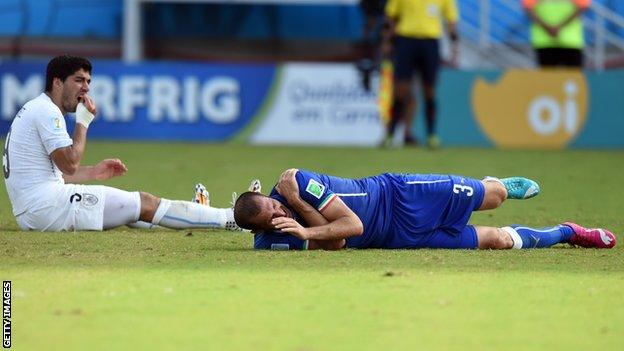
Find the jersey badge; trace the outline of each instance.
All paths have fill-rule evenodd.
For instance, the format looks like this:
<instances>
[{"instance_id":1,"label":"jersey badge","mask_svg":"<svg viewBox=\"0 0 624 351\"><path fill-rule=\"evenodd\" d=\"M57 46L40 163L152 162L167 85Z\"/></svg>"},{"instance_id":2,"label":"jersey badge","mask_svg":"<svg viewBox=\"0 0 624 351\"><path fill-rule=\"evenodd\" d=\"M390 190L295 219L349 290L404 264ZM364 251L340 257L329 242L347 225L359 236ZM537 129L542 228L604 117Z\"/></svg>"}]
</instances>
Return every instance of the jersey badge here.
<instances>
[{"instance_id":1,"label":"jersey badge","mask_svg":"<svg viewBox=\"0 0 624 351\"><path fill-rule=\"evenodd\" d=\"M325 186L318 182L313 179L310 179L309 183L308 183L306 188L306 192L312 195L318 199L320 199L323 194L325 190Z\"/></svg>"},{"instance_id":2,"label":"jersey badge","mask_svg":"<svg viewBox=\"0 0 624 351\"><path fill-rule=\"evenodd\" d=\"M62 131L63 129L63 125L62 125L60 117L53 117L52 120L52 129L55 131Z\"/></svg>"}]
</instances>

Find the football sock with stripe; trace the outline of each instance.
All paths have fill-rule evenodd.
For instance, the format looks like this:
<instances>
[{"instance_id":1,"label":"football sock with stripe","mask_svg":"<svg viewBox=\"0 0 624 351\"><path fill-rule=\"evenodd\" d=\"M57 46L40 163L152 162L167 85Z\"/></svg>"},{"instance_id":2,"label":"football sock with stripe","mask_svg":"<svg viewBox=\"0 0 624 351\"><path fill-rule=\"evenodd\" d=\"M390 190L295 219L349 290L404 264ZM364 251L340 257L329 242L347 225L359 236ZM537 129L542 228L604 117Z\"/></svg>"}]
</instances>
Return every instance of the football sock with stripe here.
<instances>
[{"instance_id":1,"label":"football sock with stripe","mask_svg":"<svg viewBox=\"0 0 624 351\"><path fill-rule=\"evenodd\" d=\"M509 227L503 227L502 229L509 233L514 243L513 248L521 249L549 247L559 243L567 243L574 232L573 229L565 225L558 225L553 227L541 228L531 228L518 225L513 225Z\"/></svg>"},{"instance_id":2,"label":"football sock with stripe","mask_svg":"<svg viewBox=\"0 0 624 351\"><path fill-rule=\"evenodd\" d=\"M225 228L230 221L234 221L232 208L215 208L187 201L177 201L162 199L151 222L161 226L174 229L197 228Z\"/></svg>"}]
</instances>

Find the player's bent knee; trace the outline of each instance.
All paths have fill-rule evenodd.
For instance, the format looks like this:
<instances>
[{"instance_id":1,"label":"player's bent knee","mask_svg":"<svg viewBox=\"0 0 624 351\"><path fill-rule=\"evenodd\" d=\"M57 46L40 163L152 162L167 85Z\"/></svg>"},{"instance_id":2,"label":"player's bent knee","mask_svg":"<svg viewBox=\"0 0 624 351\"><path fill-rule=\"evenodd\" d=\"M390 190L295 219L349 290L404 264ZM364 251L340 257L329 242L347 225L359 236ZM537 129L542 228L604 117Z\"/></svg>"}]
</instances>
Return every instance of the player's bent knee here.
<instances>
[{"instance_id":1,"label":"player's bent knee","mask_svg":"<svg viewBox=\"0 0 624 351\"><path fill-rule=\"evenodd\" d=\"M507 192L503 185L497 182L489 181L484 181L485 193L483 202L479 210L483 210L494 209L500 207L507 197Z\"/></svg>"},{"instance_id":2,"label":"player's bent knee","mask_svg":"<svg viewBox=\"0 0 624 351\"><path fill-rule=\"evenodd\" d=\"M144 192L140 192L141 203L140 220L148 222L151 222L157 209L160 202L160 198L148 193Z\"/></svg>"},{"instance_id":3,"label":"player's bent knee","mask_svg":"<svg viewBox=\"0 0 624 351\"><path fill-rule=\"evenodd\" d=\"M495 199L495 200L499 207L506 199L507 197L507 191L504 186L500 183L496 182L492 182L492 195Z\"/></svg>"}]
</instances>

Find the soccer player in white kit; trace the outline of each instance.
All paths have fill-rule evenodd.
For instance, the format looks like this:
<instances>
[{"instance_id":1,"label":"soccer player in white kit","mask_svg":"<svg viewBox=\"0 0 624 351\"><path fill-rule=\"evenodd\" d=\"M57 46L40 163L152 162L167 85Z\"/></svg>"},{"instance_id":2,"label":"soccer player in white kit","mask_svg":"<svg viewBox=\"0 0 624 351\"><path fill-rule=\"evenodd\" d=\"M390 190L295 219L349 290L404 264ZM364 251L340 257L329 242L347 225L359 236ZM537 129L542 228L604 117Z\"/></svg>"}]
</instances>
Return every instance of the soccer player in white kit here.
<instances>
[{"instance_id":1,"label":"soccer player in white kit","mask_svg":"<svg viewBox=\"0 0 624 351\"><path fill-rule=\"evenodd\" d=\"M93 166L82 166L81 161L84 153L88 128L96 114L96 105L88 95L92 68L91 64L86 58L64 55L53 58L47 65L45 92L26 103L16 115L6 139L3 155L3 170L6 187L18 225L23 230L54 231L83 230L103 230L142 221L174 229L191 228L215 228L236 229L231 208L216 208L186 201L174 201L157 197L145 192L129 192L106 186L79 184L87 181L96 180L101 181L124 175L127 169L120 159L106 159ZM64 116L71 112L76 112L76 123L72 138L68 134Z\"/></svg>"}]
</instances>

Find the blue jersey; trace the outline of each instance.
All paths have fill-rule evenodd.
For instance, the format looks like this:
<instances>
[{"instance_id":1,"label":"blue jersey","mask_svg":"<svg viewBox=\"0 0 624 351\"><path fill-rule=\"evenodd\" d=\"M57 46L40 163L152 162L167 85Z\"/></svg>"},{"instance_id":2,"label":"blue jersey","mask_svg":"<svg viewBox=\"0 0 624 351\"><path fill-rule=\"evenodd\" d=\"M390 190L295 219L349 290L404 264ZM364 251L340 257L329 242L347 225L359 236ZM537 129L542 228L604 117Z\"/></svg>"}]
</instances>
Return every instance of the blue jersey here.
<instances>
[{"instance_id":1,"label":"blue jersey","mask_svg":"<svg viewBox=\"0 0 624 351\"><path fill-rule=\"evenodd\" d=\"M350 179L324 175L300 169L296 175L300 197L321 212L327 206L338 197L359 217L363 224L364 230L362 235L346 238L347 247L358 248L414 248L427 246L431 235L442 229L452 235L460 235L464 230L472 212L480 206L483 199L484 188L481 182L474 179L451 175L385 174L359 179ZM268 248L287 244L289 248L302 248L304 243L295 237L280 233L262 233L255 236L254 248ZM288 207L287 201L273 188L269 196L276 199ZM295 219L303 225L307 226L304 220L296 214Z\"/></svg>"}]
</instances>

